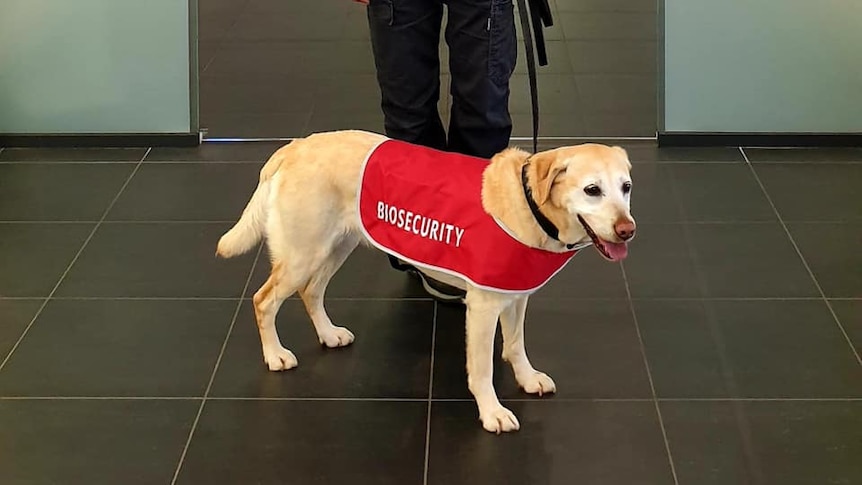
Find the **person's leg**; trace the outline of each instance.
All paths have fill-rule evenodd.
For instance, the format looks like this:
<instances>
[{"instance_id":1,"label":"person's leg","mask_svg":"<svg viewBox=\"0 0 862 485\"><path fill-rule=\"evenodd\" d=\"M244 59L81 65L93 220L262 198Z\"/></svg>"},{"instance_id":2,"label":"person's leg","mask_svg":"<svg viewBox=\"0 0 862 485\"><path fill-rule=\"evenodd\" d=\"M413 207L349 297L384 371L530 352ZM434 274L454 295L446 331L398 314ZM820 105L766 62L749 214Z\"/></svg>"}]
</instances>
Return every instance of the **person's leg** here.
<instances>
[{"instance_id":1,"label":"person's leg","mask_svg":"<svg viewBox=\"0 0 862 485\"><path fill-rule=\"evenodd\" d=\"M368 18L378 81L381 91L386 135L392 138L443 150L446 145L446 136L437 108L440 90L439 43L443 6L441 0L370 0L368 8Z\"/></svg>"},{"instance_id":2,"label":"person's leg","mask_svg":"<svg viewBox=\"0 0 862 485\"><path fill-rule=\"evenodd\" d=\"M448 150L488 158L508 146L513 124L508 110L509 92L509 82L516 63L517 43L512 0L448 0L449 11L446 35L450 58L452 104L449 131Z\"/></svg>"},{"instance_id":3,"label":"person's leg","mask_svg":"<svg viewBox=\"0 0 862 485\"><path fill-rule=\"evenodd\" d=\"M389 137L442 150L446 149L446 136L437 108L440 91L439 43L443 6L442 0L371 0L368 9L369 24L378 80L381 90L386 133ZM461 301L465 292L432 279L414 267L389 256L390 264L398 270L406 271L419 278L430 295L441 301Z\"/></svg>"}]
</instances>

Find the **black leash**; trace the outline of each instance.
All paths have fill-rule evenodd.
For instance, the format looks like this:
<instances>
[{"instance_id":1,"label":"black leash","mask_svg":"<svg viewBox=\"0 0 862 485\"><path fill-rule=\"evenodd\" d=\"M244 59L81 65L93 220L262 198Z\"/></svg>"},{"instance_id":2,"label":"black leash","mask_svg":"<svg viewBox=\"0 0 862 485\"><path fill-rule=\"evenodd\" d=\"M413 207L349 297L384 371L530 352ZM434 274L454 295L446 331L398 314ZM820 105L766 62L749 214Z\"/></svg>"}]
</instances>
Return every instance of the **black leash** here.
<instances>
[{"instance_id":1,"label":"black leash","mask_svg":"<svg viewBox=\"0 0 862 485\"><path fill-rule=\"evenodd\" d=\"M540 67L548 64L547 55L542 26L549 27L554 25L548 0L521 0L517 0L520 21L524 37L524 42L531 98L533 145L533 152L537 152L537 147L539 124L539 113L535 58L532 34L535 35L536 48ZM529 1L529 14L527 5ZM530 24L532 18L532 29Z\"/></svg>"}]
</instances>

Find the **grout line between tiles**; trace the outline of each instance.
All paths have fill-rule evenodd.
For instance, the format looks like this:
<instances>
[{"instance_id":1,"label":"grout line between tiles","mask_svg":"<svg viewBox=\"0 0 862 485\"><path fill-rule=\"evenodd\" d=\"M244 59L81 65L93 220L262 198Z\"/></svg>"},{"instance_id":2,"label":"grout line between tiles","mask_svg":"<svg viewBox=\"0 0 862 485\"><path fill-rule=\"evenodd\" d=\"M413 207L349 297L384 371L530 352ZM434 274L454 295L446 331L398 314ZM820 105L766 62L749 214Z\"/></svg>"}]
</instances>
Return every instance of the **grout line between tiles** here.
<instances>
[{"instance_id":1,"label":"grout line between tiles","mask_svg":"<svg viewBox=\"0 0 862 485\"><path fill-rule=\"evenodd\" d=\"M217 57L220 50L229 40L236 40L231 38L230 34L241 18L246 11L251 0L246 0L245 2L236 14L231 24L224 30L222 38L218 41L219 45L215 52L203 68L198 67L199 69L199 75L203 75Z\"/></svg>"},{"instance_id":2,"label":"grout line between tiles","mask_svg":"<svg viewBox=\"0 0 862 485\"><path fill-rule=\"evenodd\" d=\"M104 222L104 224L235 224L238 220L109 220Z\"/></svg>"},{"instance_id":3,"label":"grout line between tiles","mask_svg":"<svg viewBox=\"0 0 862 485\"><path fill-rule=\"evenodd\" d=\"M312 402L394 402L417 403L423 403L427 402L427 398L417 398L369 397L357 397L353 398L343 397L232 397L228 396L216 397L211 396L206 398L209 401L289 401Z\"/></svg>"},{"instance_id":4,"label":"grout line between tiles","mask_svg":"<svg viewBox=\"0 0 862 485\"><path fill-rule=\"evenodd\" d=\"M625 285L629 308L635 326L643 361L647 375L653 403L660 428L670 469L673 479L675 485L679 485L673 457L659 403L649 361L643 339L643 337L631 295L631 291L629 281L624 266L620 262L620 267Z\"/></svg>"},{"instance_id":5,"label":"grout line between tiles","mask_svg":"<svg viewBox=\"0 0 862 485\"><path fill-rule=\"evenodd\" d=\"M123 164L137 164L141 161L131 160L108 160L98 161L88 160L68 160L64 161L60 160L8 160L4 161L0 161L0 165L100 165Z\"/></svg>"},{"instance_id":6,"label":"grout line between tiles","mask_svg":"<svg viewBox=\"0 0 862 485\"><path fill-rule=\"evenodd\" d=\"M122 165L137 164L136 160L108 160L104 161L70 160L66 161L48 160L0 160L0 165L114 165L118 164ZM179 164L192 165L196 164L205 165L217 164L226 165L263 165L269 156L267 155L258 160L246 159L204 160L148 160L143 163L149 165L158 165ZM661 165L723 165L744 164L745 160L644 160L632 159L632 163L637 166L650 164ZM826 162L806 161L770 161L750 162L754 165L785 165L802 166L813 165L817 166L828 165L855 165L862 164L862 161L830 161ZM587 137L592 141L596 138ZM236 142L248 142L239 140Z\"/></svg>"},{"instance_id":7,"label":"grout line between tiles","mask_svg":"<svg viewBox=\"0 0 862 485\"><path fill-rule=\"evenodd\" d=\"M659 402L862 402L862 397L843 397L824 398L816 397L810 398L788 397L751 397L731 398L659 398Z\"/></svg>"},{"instance_id":8,"label":"grout line between tiles","mask_svg":"<svg viewBox=\"0 0 862 485\"><path fill-rule=\"evenodd\" d=\"M146 162L144 164L155 165L182 164L190 165L188 164L197 164L208 165L212 164L235 165L264 165L268 156L263 159L259 160L242 159L244 160L154 160Z\"/></svg>"},{"instance_id":9,"label":"grout line between tiles","mask_svg":"<svg viewBox=\"0 0 862 485\"><path fill-rule=\"evenodd\" d=\"M766 161L751 161L751 165L790 165L794 166L799 165L857 165L862 164L862 160L827 161L786 161L768 160Z\"/></svg>"},{"instance_id":10,"label":"grout line between tiles","mask_svg":"<svg viewBox=\"0 0 862 485\"><path fill-rule=\"evenodd\" d=\"M98 229L137 172L146 157L150 152L152 148L148 148L141 159L130 173L117 193L104 211L100 219L94 226L81 246L65 269L48 295L44 300L18 339L0 364L0 372L3 369L40 315L54 295L95 234Z\"/></svg>"},{"instance_id":11,"label":"grout line between tiles","mask_svg":"<svg viewBox=\"0 0 862 485\"><path fill-rule=\"evenodd\" d=\"M662 160L644 160L632 159L630 160L635 167L645 165L718 165L731 166L744 164L744 160Z\"/></svg>"},{"instance_id":12,"label":"grout line between tiles","mask_svg":"<svg viewBox=\"0 0 862 485\"><path fill-rule=\"evenodd\" d=\"M54 300L113 301L111 300L134 301L244 301L249 301L253 298L249 297L238 298L236 297L180 297L158 296L150 297L128 296L113 296L109 297L97 296L62 296L51 298ZM327 301L395 301L418 302L430 302L435 301L430 297L407 297L403 298L369 297L327 297ZM40 300L46 297L6 297L0 296L0 300ZM292 296L286 300L299 300L298 296Z\"/></svg>"},{"instance_id":13,"label":"grout line between tiles","mask_svg":"<svg viewBox=\"0 0 862 485\"><path fill-rule=\"evenodd\" d=\"M124 401L151 400L149 401L192 401L201 400L203 397L183 396L0 396L0 401L6 400L9 401L24 401L28 400L43 401L49 400L68 401L105 401L109 400Z\"/></svg>"},{"instance_id":14,"label":"grout line between tiles","mask_svg":"<svg viewBox=\"0 0 862 485\"><path fill-rule=\"evenodd\" d=\"M540 397L500 398L500 403L513 402L546 403L584 403L607 402L613 402L628 403L633 402L650 403L654 402L652 398L569 398L559 397L551 394ZM437 403L456 402L475 403L475 399L469 398L436 398L432 400Z\"/></svg>"},{"instance_id":15,"label":"grout line between tiles","mask_svg":"<svg viewBox=\"0 0 862 485\"><path fill-rule=\"evenodd\" d=\"M670 221L666 222L658 221L651 221L647 219L642 221L642 224L649 225L682 225L686 226L695 225L772 225L776 224L776 220L742 220L738 221L730 220L702 220L680 221ZM862 220L846 219L842 220L838 219L834 220L812 220L798 219L785 221L790 223L807 224L840 224Z\"/></svg>"},{"instance_id":16,"label":"grout line between tiles","mask_svg":"<svg viewBox=\"0 0 862 485\"><path fill-rule=\"evenodd\" d=\"M592 140L608 140L631 141L654 141L658 138L654 136L632 136L622 135L618 136L608 135L602 136L539 136L537 141L569 141ZM305 137L208 137L203 140L206 143L244 143L267 142L289 142ZM509 141L532 141L532 136L512 136ZM565 76L565 74L560 74L560 76Z\"/></svg>"},{"instance_id":17,"label":"grout line between tiles","mask_svg":"<svg viewBox=\"0 0 862 485\"><path fill-rule=\"evenodd\" d=\"M235 297L180 297L158 296L153 297L125 296L113 296L109 297L95 296L54 296L51 300L64 301L237 301L242 299ZM4 297L0 296L0 300L38 300L46 297Z\"/></svg>"},{"instance_id":18,"label":"grout line between tiles","mask_svg":"<svg viewBox=\"0 0 862 485\"><path fill-rule=\"evenodd\" d=\"M235 220L104 220L101 224L232 224L236 222ZM95 220L0 220L0 224L92 224L100 222Z\"/></svg>"},{"instance_id":19,"label":"grout line between tiles","mask_svg":"<svg viewBox=\"0 0 862 485\"><path fill-rule=\"evenodd\" d=\"M0 224L29 224L33 225L38 224L94 224L98 223L98 220L0 220Z\"/></svg>"},{"instance_id":20,"label":"grout line between tiles","mask_svg":"<svg viewBox=\"0 0 862 485\"><path fill-rule=\"evenodd\" d=\"M657 402L680 403L723 403L756 402L862 402L862 397L711 397L707 398L686 397L682 398L657 398ZM351 402L428 403L428 398L356 397L352 398L346 397L236 397L224 396L220 397L208 396L206 401L237 401L258 402L262 401L307 402ZM202 401L204 396L0 396L0 401L111 401ZM653 403L653 398L576 398L546 397L544 398L503 398L500 402L563 403ZM430 402L439 403L475 403L473 398L434 398Z\"/></svg>"},{"instance_id":21,"label":"grout line between tiles","mask_svg":"<svg viewBox=\"0 0 862 485\"><path fill-rule=\"evenodd\" d=\"M427 405L426 430L423 471L423 485L428 485L431 427L432 408L433 394L433 384L435 360L436 344L437 319L438 311L438 303L434 301L431 348L430 355L430 366L428 392Z\"/></svg>"},{"instance_id":22,"label":"grout line between tiles","mask_svg":"<svg viewBox=\"0 0 862 485\"><path fill-rule=\"evenodd\" d=\"M734 395L739 393L739 388L734 374L728 360L725 341L719 329L714 312L714 306L702 300L699 305L704 313L707 330L716 348L720 373L727 392ZM734 405L733 410L735 420L740 436L741 444L747 465L752 471L755 481L762 482L762 474L759 467L759 463L754 458L751 433L751 426L745 413L743 413L739 405ZM701 296L709 294L709 286L706 279L706 274L701 264L691 233L690 225L683 225L682 230L687 249L688 255L692 263L699 295ZM671 175L671 189L676 204L682 217L686 218L688 214L687 207L676 189L679 185L675 182L676 178L672 170Z\"/></svg>"},{"instance_id":23,"label":"grout line between tiles","mask_svg":"<svg viewBox=\"0 0 862 485\"><path fill-rule=\"evenodd\" d=\"M245 159L199 160L148 160L144 164L153 165L183 164L190 165L196 164L205 165L217 164L228 165L263 165L270 156L266 155L259 160ZM653 164L658 165L725 165L744 164L744 160L679 160L675 161L665 160L644 160L632 159L631 162L636 166ZM78 161L57 162L53 161L0 161L0 165L7 164L132 164L138 162L130 161L110 161L106 162ZM841 164L858 164L862 162L774 162L781 164L806 165ZM773 162L756 162L766 164Z\"/></svg>"},{"instance_id":24,"label":"grout line between tiles","mask_svg":"<svg viewBox=\"0 0 862 485\"><path fill-rule=\"evenodd\" d=\"M237 303L234 313L224 339L199 407L180 457L171 482L171 485L175 484L180 472L189 447L192 440L204 408L212 388L213 383L240 311L244 300L241 298ZM263 244L259 244L257 253L249 271L248 275L240 296L245 297L254 274L255 269L258 262L264 246Z\"/></svg>"},{"instance_id":25,"label":"grout line between tiles","mask_svg":"<svg viewBox=\"0 0 862 485\"><path fill-rule=\"evenodd\" d=\"M826 305L838 328L844 337L847 343L860 366L862 366L862 359L852 340L837 315L830 301L826 296L820 284L790 231L785 222L754 167L749 160L743 148L739 147L740 152L746 161L751 172L773 210L789 240L812 280L823 301Z\"/></svg>"},{"instance_id":26,"label":"grout line between tiles","mask_svg":"<svg viewBox=\"0 0 862 485\"><path fill-rule=\"evenodd\" d=\"M225 43L225 39L221 39L213 42L217 44L215 48L213 53L207 61L202 67L199 67L199 77L202 77L212 63L217 57L222 47Z\"/></svg>"},{"instance_id":27,"label":"grout line between tiles","mask_svg":"<svg viewBox=\"0 0 862 485\"><path fill-rule=\"evenodd\" d=\"M315 113L315 108L317 108L317 103L312 99L311 108L306 116L305 121L303 128L303 132L307 132L313 121Z\"/></svg>"},{"instance_id":28,"label":"grout line between tiles","mask_svg":"<svg viewBox=\"0 0 862 485\"><path fill-rule=\"evenodd\" d=\"M813 146L801 146L785 145L781 146L765 145L744 145L738 148L747 149L763 150L786 151L794 150L805 151L816 151L821 150L825 147Z\"/></svg>"},{"instance_id":29,"label":"grout line between tiles","mask_svg":"<svg viewBox=\"0 0 862 485\"><path fill-rule=\"evenodd\" d=\"M696 225L773 225L777 222L773 220L702 220L680 221L656 221L647 219L638 221L644 225L667 226ZM237 220L217 219L210 220L103 220L102 224L181 224L234 224ZM100 222L96 220L48 220L0 220L0 224L94 224ZM809 220L800 219L796 220L786 220L785 223L798 224L838 224L862 222L862 219Z\"/></svg>"},{"instance_id":30,"label":"grout line between tiles","mask_svg":"<svg viewBox=\"0 0 862 485\"><path fill-rule=\"evenodd\" d=\"M684 302L711 301L724 302L793 301L822 301L822 297L814 297L632 297L631 301L654 302ZM145 297L137 296L53 296L52 300L66 301L70 300L97 301L111 301L115 300L126 301L235 301L239 300L250 301L251 297L238 298L234 297L182 297L160 296ZM354 301L433 302L433 298L427 297L327 297L327 301ZM567 301L594 301L613 302L627 299L623 297L534 297L533 301L546 301L550 300ZM45 296L0 296L0 300L20 300L24 301L39 300L46 298ZM831 301L862 301L862 297L827 297ZM296 295L288 299L297 300Z\"/></svg>"}]
</instances>

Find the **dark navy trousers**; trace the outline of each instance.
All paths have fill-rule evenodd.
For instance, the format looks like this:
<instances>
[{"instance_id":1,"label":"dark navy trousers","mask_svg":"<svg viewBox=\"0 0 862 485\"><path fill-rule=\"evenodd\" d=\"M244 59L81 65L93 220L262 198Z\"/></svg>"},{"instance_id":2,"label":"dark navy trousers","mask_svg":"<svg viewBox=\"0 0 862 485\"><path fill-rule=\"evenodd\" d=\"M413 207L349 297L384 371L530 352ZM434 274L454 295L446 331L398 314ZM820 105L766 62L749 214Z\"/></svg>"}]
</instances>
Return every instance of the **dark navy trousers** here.
<instances>
[{"instance_id":1,"label":"dark navy trousers","mask_svg":"<svg viewBox=\"0 0 862 485\"><path fill-rule=\"evenodd\" d=\"M509 82L516 63L517 43L512 0L392 0L370 0L368 15L372 45L381 92L386 134L392 138L440 149L486 158L508 147L513 122L508 111ZM437 109L440 92L440 70L439 47L444 3L449 7L445 37L449 49L452 103L447 137Z\"/></svg>"}]
</instances>

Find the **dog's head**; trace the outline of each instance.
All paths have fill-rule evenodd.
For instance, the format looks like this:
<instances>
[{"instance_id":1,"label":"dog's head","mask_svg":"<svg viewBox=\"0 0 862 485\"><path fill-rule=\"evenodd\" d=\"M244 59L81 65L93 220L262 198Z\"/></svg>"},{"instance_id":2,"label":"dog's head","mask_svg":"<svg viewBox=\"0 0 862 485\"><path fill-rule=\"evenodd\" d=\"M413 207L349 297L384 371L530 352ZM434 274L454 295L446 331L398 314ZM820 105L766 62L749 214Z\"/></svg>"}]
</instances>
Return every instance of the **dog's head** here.
<instances>
[{"instance_id":1,"label":"dog's head","mask_svg":"<svg viewBox=\"0 0 862 485\"><path fill-rule=\"evenodd\" d=\"M630 213L630 200L632 185L630 174L631 164L624 148L595 144L584 144L537 153L530 158L527 172L533 196L541 211L560 227L559 239L565 243L579 245L592 243L603 257L612 261L617 261L627 257L627 242L635 236L635 222Z\"/></svg>"}]
</instances>

